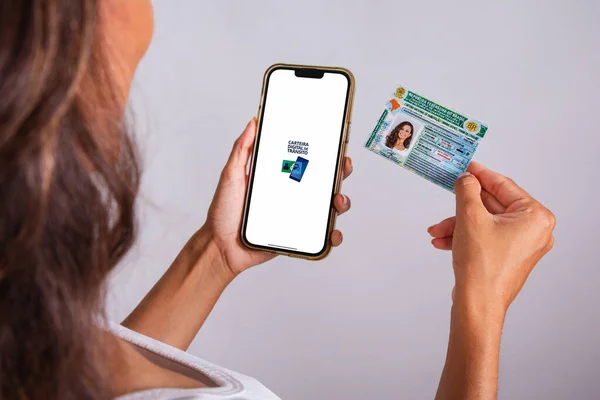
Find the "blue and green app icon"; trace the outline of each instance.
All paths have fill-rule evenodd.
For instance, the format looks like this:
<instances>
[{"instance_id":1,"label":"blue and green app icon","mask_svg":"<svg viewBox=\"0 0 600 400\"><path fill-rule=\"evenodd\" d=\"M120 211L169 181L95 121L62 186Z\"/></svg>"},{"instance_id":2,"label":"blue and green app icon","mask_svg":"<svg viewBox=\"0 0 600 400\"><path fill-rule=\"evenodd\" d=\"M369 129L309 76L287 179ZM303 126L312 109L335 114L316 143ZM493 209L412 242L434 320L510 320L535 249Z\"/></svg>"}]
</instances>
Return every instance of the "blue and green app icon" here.
<instances>
[{"instance_id":1,"label":"blue and green app icon","mask_svg":"<svg viewBox=\"0 0 600 400\"><path fill-rule=\"evenodd\" d=\"M283 160L282 167L282 171L280 172L287 173L291 173L295 161L287 160Z\"/></svg>"},{"instance_id":2,"label":"blue and green app icon","mask_svg":"<svg viewBox=\"0 0 600 400\"><path fill-rule=\"evenodd\" d=\"M297 157L296 161L287 160L283 160L282 165L282 173L290 173L290 179L294 180L301 183L302 178L307 167L309 161L301 157Z\"/></svg>"}]
</instances>

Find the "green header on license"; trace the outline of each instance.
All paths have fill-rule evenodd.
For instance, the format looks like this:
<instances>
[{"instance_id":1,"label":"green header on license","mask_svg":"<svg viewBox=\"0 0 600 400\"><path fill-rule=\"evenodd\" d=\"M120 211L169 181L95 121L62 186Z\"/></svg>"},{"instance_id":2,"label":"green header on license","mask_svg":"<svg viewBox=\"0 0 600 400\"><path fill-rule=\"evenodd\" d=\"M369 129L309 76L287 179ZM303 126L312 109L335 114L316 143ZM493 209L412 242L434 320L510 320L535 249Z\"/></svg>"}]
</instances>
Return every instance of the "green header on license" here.
<instances>
[{"instance_id":1,"label":"green header on license","mask_svg":"<svg viewBox=\"0 0 600 400\"><path fill-rule=\"evenodd\" d=\"M412 104L456 126L461 127L469 119L451 110L421 96L411 91L410 90L404 101L411 104Z\"/></svg>"}]
</instances>

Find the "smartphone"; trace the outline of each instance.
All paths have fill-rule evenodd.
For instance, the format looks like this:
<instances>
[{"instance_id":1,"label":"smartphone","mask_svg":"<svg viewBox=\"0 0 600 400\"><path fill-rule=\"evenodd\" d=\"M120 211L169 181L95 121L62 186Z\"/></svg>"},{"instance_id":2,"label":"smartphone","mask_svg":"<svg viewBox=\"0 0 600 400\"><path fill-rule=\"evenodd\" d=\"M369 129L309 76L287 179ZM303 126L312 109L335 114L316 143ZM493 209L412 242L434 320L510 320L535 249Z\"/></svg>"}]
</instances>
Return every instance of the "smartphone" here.
<instances>
[{"instance_id":1,"label":"smartphone","mask_svg":"<svg viewBox=\"0 0 600 400\"><path fill-rule=\"evenodd\" d=\"M257 133L249 175L249 181L244 210L240 240L249 248L312 260L325 258L330 250L330 235L335 226L334 195L339 192L342 179L342 168L348 139L355 82L351 71L342 68L279 64L269 67L265 74L258 115Z\"/></svg>"}]
</instances>

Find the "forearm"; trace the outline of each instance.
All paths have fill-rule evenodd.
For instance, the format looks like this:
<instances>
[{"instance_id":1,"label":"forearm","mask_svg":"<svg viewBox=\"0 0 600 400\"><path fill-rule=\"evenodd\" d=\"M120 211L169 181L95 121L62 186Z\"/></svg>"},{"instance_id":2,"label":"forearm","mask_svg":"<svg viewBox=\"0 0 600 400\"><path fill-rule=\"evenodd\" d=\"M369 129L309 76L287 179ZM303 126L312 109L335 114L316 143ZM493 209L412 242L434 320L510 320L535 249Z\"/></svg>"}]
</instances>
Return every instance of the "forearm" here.
<instances>
[{"instance_id":1,"label":"forearm","mask_svg":"<svg viewBox=\"0 0 600 400\"><path fill-rule=\"evenodd\" d=\"M136 308L123 322L124 326L150 337L184 350L188 347L202 326L221 294L234 277L233 273L225 266L220 253L211 239L211 235L203 228L192 237L167 271Z\"/></svg>"},{"instance_id":2,"label":"forearm","mask_svg":"<svg viewBox=\"0 0 600 400\"><path fill-rule=\"evenodd\" d=\"M457 294L451 313L451 322L449 342L447 356L436 397L437 400L458 399L463 400L480 399L496 399L497 395L500 342L504 316L504 311L492 303L478 300Z\"/></svg>"}]
</instances>

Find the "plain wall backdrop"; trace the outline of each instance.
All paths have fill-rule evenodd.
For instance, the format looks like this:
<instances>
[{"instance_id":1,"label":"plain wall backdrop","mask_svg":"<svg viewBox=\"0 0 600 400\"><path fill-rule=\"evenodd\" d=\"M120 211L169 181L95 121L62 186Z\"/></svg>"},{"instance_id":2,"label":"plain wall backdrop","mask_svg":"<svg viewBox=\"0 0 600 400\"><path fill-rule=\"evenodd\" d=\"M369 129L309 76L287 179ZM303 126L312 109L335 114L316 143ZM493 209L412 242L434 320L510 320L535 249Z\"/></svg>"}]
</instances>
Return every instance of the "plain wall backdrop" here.
<instances>
[{"instance_id":1,"label":"plain wall backdrop","mask_svg":"<svg viewBox=\"0 0 600 400\"><path fill-rule=\"evenodd\" d=\"M344 244L323 261L314 263L282 257L244 273L227 289L191 347L190 353L255 377L285 399L433 398L445 357L453 281L450 253L433 250L425 228L454 213L454 195L362 148L397 82L426 96L490 124L490 129L474 159L513 178L557 214L556 247L537 267L507 316L501 349L500 399L600 399L599 225L600 88L600 4L597 0L421 1L299 1L267 0L240 1L157 0L155 40L138 72L132 95L145 169L140 202L140 236L136 247L112 277L108 301L109 317L120 322L157 281L193 232L202 225L221 170L236 138L257 110L263 73L268 66L277 62L344 66L355 72L357 86L349 154L354 160L354 174L342 186L354 206L336 225L344 232Z\"/></svg>"}]
</instances>

